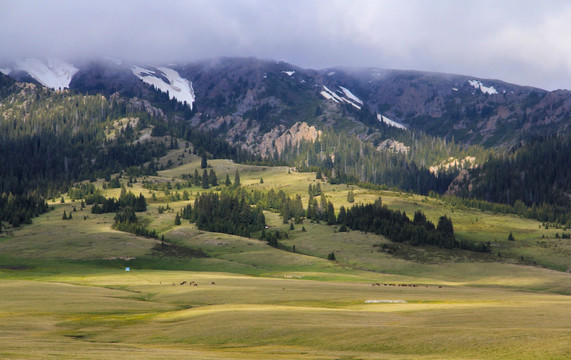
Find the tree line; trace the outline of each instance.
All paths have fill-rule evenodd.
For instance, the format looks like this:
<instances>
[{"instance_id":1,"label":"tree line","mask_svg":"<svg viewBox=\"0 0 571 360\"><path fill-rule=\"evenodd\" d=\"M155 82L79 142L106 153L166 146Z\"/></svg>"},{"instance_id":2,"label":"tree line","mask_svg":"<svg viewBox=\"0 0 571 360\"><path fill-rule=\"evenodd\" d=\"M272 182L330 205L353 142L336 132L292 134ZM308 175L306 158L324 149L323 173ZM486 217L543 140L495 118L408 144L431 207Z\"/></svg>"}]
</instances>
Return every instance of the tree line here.
<instances>
[{"instance_id":1,"label":"tree line","mask_svg":"<svg viewBox=\"0 0 571 360\"><path fill-rule=\"evenodd\" d=\"M490 252L490 244L465 241L459 241L455 238L452 220L444 215L440 217L436 228L421 211L416 211L412 222L405 213L397 210L391 210L382 204L380 197L372 204L362 204L354 205L348 209L341 208L336 222L354 230L359 230L385 236L393 242L409 242L412 246L429 245L448 249L459 248L472 251L485 252Z\"/></svg>"}]
</instances>

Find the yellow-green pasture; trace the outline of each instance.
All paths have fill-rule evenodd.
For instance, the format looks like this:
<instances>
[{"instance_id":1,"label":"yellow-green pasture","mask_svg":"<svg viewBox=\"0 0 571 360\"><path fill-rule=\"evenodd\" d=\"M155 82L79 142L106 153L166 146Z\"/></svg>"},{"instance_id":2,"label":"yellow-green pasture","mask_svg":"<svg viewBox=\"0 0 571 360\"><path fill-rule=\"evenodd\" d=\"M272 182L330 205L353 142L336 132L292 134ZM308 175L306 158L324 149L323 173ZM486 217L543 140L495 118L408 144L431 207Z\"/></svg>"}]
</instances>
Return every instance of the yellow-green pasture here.
<instances>
[{"instance_id":1,"label":"yellow-green pasture","mask_svg":"<svg viewBox=\"0 0 571 360\"><path fill-rule=\"evenodd\" d=\"M0 357L4 359L118 359L164 358L169 359L419 359L562 359L571 357L571 300L568 296L505 288L501 282L475 286L453 283L407 286L383 286L394 281L394 277L381 274L355 272L353 281L317 281L304 279L306 273L296 272L287 278L267 278L215 272L140 270L135 268L128 272L118 269L48 275L38 274L35 280L20 280L28 270L4 270L0 273ZM559 276L556 272L546 270L542 277ZM382 303L397 300L404 303ZM369 299L380 303L366 303Z\"/></svg>"},{"instance_id":2,"label":"yellow-green pasture","mask_svg":"<svg viewBox=\"0 0 571 360\"><path fill-rule=\"evenodd\" d=\"M50 259L108 259L138 257L149 252L150 248L155 244L156 240L141 238L131 234L114 230L112 228L114 214L105 214L97 215L91 214L90 207L81 210L80 202L68 202L64 204L51 204L55 209L33 220L33 224L4 233L0 238L0 255L6 255L19 258ZM64 210L67 216L72 215L72 220L62 220ZM77 211L73 211L74 205Z\"/></svg>"}]
</instances>

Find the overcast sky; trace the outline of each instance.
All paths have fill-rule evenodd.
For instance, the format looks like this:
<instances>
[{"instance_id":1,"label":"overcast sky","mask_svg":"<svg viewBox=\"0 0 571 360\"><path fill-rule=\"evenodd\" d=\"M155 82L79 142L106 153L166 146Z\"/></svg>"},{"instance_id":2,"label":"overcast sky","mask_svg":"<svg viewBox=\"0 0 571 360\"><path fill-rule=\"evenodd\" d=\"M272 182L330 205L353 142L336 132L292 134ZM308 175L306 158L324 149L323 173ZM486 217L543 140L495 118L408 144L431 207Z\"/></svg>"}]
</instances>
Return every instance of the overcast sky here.
<instances>
[{"instance_id":1,"label":"overcast sky","mask_svg":"<svg viewBox=\"0 0 571 360\"><path fill-rule=\"evenodd\" d=\"M108 56L150 62L192 61L221 56L252 56L267 59L283 60L303 67L322 68L340 65L436 71L499 79L519 84L535 86L550 90L571 87L571 1L521 0L517 1L411 0L345 0L228 0L178 1L112 0L84 1L74 0L26 1L0 0L0 61L26 57L54 56L69 60L80 57Z\"/></svg>"}]
</instances>

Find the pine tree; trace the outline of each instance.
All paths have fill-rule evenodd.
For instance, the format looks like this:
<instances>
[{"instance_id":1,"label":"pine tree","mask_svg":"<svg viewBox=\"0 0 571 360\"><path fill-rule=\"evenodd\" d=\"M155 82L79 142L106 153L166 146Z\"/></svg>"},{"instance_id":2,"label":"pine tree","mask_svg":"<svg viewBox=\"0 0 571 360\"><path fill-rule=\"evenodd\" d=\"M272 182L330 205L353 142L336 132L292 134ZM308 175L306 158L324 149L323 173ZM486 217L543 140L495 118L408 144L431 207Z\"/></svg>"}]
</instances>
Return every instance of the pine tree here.
<instances>
[{"instance_id":1,"label":"pine tree","mask_svg":"<svg viewBox=\"0 0 571 360\"><path fill-rule=\"evenodd\" d=\"M446 216L445 215L440 217L438 223L437 227L437 231L443 234L448 235L452 235L452 237L454 233L452 221Z\"/></svg>"},{"instance_id":2,"label":"pine tree","mask_svg":"<svg viewBox=\"0 0 571 360\"><path fill-rule=\"evenodd\" d=\"M209 177L209 181L211 186L218 186L218 182L216 174L214 171L214 169L210 169Z\"/></svg>"},{"instance_id":3,"label":"pine tree","mask_svg":"<svg viewBox=\"0 0 571 360\"><path fill-rule=\"evenodd\" d=\"M175 217L174 224L175 225L181 225L181 219L179 215L179 213L177 213Z\"/></svg>"},{"instance_id":4,"label":"pine tree","mask_svg":"<svg viewBox=\"0 0 571 360\"><path fill-rule=\"evenodd\" d=\"M509 241L515 241L515 239L512 233L513 232L510 232L508 238Z\"/></svg>"},{"instance_id":5,"label":"pine tree","mask_svg":"<svg viewBox=\"0 0 571 360\"><path fill-rule=\"evenodd\" d=\"M201 184L201 179L200 177L197 169L196 168L194 173L193 180L193 185L196 186L200 186Z\"/></svg>"},{"instance_id":6,"label":"pine tree","mask_svg":"<svg viewBox=\"0 0 571 360\"><path fill-rule=\"evenodd\" d=\"M226 186L230 186L232 185L228 174L226 174L225 184Z\"/></svg>"},{"instance_id":7,"label":"pine tree","mask_svg":"<svg viewBox=\"0 0 571 360\"><path fill-rule=\"evenodd\" d=\"M234 185L235 187L239 187L240 185L240 176L238 170L236 170L234 180Z\"/></svg>"},{"instance_id":8,"label":"pine tree","mask_svg":"<svg viewBox=\"0 0 571 360\"><path fill-rule=\"evenodd\" d=\"M348 191L347 198L347 202L352 203L355 201L355 198L353 190L352 189Z\"/></svg>"},{"instance_id":9,"label":"pine tree","mask_svg":"<svg viewBox=\"0 0 571 360\"><path fill-rule=\"evenodd\" d=\"M62 218L63 220L67 220L68 218L65 210L64 210Z\"/></svg>"},{"instance_id":10,"label":"pine tree","mask_svg":"<svg viewBox=\"0 0 571 360\"><path fill-rule=\"evenodd\" d=\"M134 211L137 212L142 212L146 211L146 200L144 196L140 193L139 197L136 198L134 206Z\"/></svg>"},{"instance_id":11,"label":"pine tree","mask_svg":"<svg viewBox=\"0 0 571 360\"><path fill-rule=\"evenodd\" d=\"M208 189L209 187L209 179L208 174L206 169L204 169L203 172L202 181L201 185L203 189Z\"/></svg>"},{"instance_id":12,"label":"pine tree","mask_svg":"<svg viewBox=\"0 0 571 360\"><path fill-rule=\"evenodd\" d=\"M334 252L330 252L332 253L329 253L327 259L331 261L336 261L336 258Z\"/></svg>"},{"instance_id":13,"label":"pine tree","mask_svg":"<svg viewBox=\"0 0 571 360\"><path fill-rule=\"evenodd\" d=\"M207 158L206 154L203 154L202 156L201 163L201 167L202 169L206 169L208 167Z\"/></svg>"}]
</instances>

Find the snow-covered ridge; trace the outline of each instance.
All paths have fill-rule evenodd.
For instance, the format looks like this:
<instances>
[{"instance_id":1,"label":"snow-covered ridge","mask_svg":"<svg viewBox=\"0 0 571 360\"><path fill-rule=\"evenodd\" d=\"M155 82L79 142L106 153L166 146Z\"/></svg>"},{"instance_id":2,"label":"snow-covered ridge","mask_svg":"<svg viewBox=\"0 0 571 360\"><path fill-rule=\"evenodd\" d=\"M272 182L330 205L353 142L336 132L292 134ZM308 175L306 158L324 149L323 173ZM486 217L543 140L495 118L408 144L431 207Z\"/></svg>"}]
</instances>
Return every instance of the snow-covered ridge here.
<instances>
[{"instance_id":1,"label":"snow-covered ridge","mask_svg":"<svg viewBox=\"0 0 571 360\"><path fill-rule=\"evenodd\" d=\"M162 92L168 93L170 99L175 99L183 103L186 103L192 110L195 96L192 84L189 80L181 77L177 71L166 67L153 67L154 71L133 65L131 68L133 74L146 83L154 86Z\"/></svg>"},{"instance_id":2,"label":"snow-covered ridge","mask_svg":"<svg viewBox=\"0 0 571 360\"><path fill-rule=\"evenodd\" d=\"M325 99L331 100L337 103L347 103L360 110L363 103L360 99L353 94L346 88L340 87L341 91L334 92L327 87L323 85L323 89L320 93Z\"/></svg>"},{"instance_id":3,"label":"snow-covered ridge","mask_svg":"<svg viewBox=\"0 0 571 360\"><path fill-rule=\"evenodd\" d=\"M395 127L400 129L407 130L407 127L404 125L388 118L380 114L377 114L377 118L379 121L384 123L389 126Z\"/></svg>"},{"instance_id":4,"label":"snow-covered ridge","mask_svg":"<svg viewBox=\"0 0 571 360\"><path fill-rule=\"evenodd\" d=\"M71 64L55 58L46 58L47 62L44 62L38 59L33 58L30 58L17 62L14 70L27 72L30 76L45 86L54 89L61 89L68 88L73 77L79 70Z\"/></svg>"},{"instance_id":5,"label":"snow-covered ridge","mask_svg":"<svg viewBox=\"0 0 571 360\"><path fill-rule=\"evenodd\" d=\"M4 74L5 75L9 75L11 73L11 69L9 68L0 68L0 72Z\"/></svg>"},{"instance_id":6,"label":"snow-covered ridge","mask_svg":"<svg viewBox=\"0 0 571 360\"><path fill-rule=\"evenodd\" d=\"M492 86L488 87L483 85L484 84L480 81L476 80L468 80L468 83L473 87L476 89L479 89L484 93L492 95L492 94L496 94L498 93L496 89Z\"/></svg>"}]
</instances>

